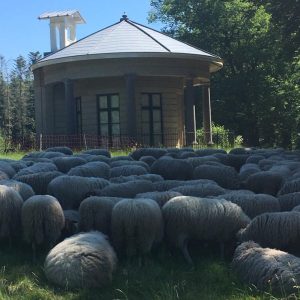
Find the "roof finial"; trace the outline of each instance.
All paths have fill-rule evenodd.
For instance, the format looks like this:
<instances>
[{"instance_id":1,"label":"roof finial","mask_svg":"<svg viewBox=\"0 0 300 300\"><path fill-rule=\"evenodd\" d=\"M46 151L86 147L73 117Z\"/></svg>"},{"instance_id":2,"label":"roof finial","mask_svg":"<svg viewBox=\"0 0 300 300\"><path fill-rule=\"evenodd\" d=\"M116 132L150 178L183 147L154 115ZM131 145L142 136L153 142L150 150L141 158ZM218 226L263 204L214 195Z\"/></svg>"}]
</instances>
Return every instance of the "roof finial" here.
<instances>
[{"instance_id":1,"label":"roof finial","mask_svg":"<svg viewBox=\"0 0 300 300\"><path fill-rule=\"evenodd\" d=\"M126 12L124 12L121 19L120 20L120 21L124 21L128 20L128 18L126 14Z\"/></svg>"}]
</instances>

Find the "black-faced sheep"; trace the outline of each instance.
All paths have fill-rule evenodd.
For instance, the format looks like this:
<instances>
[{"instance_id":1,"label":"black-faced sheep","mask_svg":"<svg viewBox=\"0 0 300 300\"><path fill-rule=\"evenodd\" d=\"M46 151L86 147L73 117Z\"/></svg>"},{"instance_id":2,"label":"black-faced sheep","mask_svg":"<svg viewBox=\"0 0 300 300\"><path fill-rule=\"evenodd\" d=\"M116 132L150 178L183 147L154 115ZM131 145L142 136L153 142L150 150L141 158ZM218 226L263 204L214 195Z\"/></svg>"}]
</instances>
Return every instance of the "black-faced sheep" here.
<instances>
[{"instance_id":1,"label":"black-faced sheep","mask_svg":"<svg viewBox=\"0 0 300 300\"><path fill-rule=\"evenodd\" d=\"M11 244L12 239L18 237L21 232L21 209L23 204L23 200L19 193L13 189L4 185L0 185L0 239L8 238Z\"/></svg>"},{"instance_id":2,"label":"black-faced sheep","mask_svg":"<svg viewBox=\"0 0 300 300\"><path fill-rule=\"evenodd\" d=\"M21 196L24 201L35 194L31 186L25 183L13 180L1 180L0 183L0 185L4 185L12 188L21 195Z\"/></svg>"},{"instance_id":3,"label":"black-faced sheep","mask_svg":"<svg viewBox=\"0 0 300 300\"><path fill-rule=\"evenodd\" d=\"M240 183L237 172L232 167L224 166L201 165L196 168L195 168L193 177L195 178L193 179L208 179L213 180L221 186L221 187L231 189L238 189L240 185Z\"/></svg>"},{"instance_id":4,"label":"black-faced sheep","mask_svg":"<svg viewBox=\"0 0 300 300\"><path fill-rule=\"evenodd\" d=\"M105 237L102 233L93 231L95 232L83 233L78 234L66 239L54 247L47 255L44 266L44 271L47 278L50 282L65 288L92 288L101 287L111 282L112 278L112 274L116 267L117 259L114 251Z\"/></svg>"},{"instance_id":5,"label":"black-faced sheep","mask_svg":"<svg viewBox=\"0 0 300 300\"><path fill-rule=\"evenodd\" d=\"M79 231L87 231L96 230L101 232L107 235L110 235L110 231L111 219L112 210L116 203L124 198L110 197L103 197L91 196L82 201L79 208Z\"/></svg>"},{"instance_id":6,"label":"black-faced sheep","mask_svg":"<svg viewBox=\"0 0 300 300\"><path fill-rule=\"evenodd\" d=\"M159 206L155 201L150 199L141 198L139 199L126 199L122 200L115 205L112 211L111 231L113 244L117 252L124 254L128 257L139 256L141 257L150 252L154 244L160 242L163 236L163 223L161 210Z\"/></svg>"},{"instance_id":7,"label":"black-faced sheep","mask_svg":"<svg viewBox=\"0 0 300 300\"><path fill-rule=\"evenodd\" d=\"M187 180L192 179L193 173L193 168L191 164L184 160L174 159L170 158L170 159L161 158L163 159L159 159L152 164L151 169L151 173L157 174L162 176L164 179L169 180Z\"/></svg>"},{"instance_id":8,"label":"black-faced sheep","mask_svg":"<svg viewBox=\"0 0 300 300\"><path fill-rule=\"evenodd\" d=\"M87 195L88 195L96 190L100 190L110 183L106 180L101 178L72 176L63 175L56 178L51 181L48 186L48 193L56 198L60 203L63 209L76 209L80 206L81 201L85 199Z\"/></svg>"},{"instance_id":9,"label":"black-faced sheep","mask_svg":"<svg viewBox=\"0 0 300 300\"><path fill-rule=\"evenodd\" d=\"M247 284L251 284L257 287L258 289L277 294L281 294L283 293L287 296L293 293L298 294L298 289L300 282L300 259L297 257L285 252L275 249L263 248L258 244L252 241L251 241L240 244L235 251L232 263L232 268L242 282Z\"/></svg>"},{"instance_id":10,"label":"black-faced sheep","mask_svg":"<svg viewBox=\"0 0 300 300\"><path fill-rule=\"evenodd\" d=\"M273 213L265 213L254 218L245 229L240 230L237 235L239 241L247 241L252 240L258 243L264 247L278 248L279 249L284 250L288 249L292 251L298 248L299 250L300 236L300 217L299 213L295 212L277 212Z\"/></svg>"},{"instance_id":11,"label":"black-faced sheep","mask_svg":"<svg viewBox=\"0 0 300 300\"><path fill-rule=\"evenodd\" d=\"M32 245L33 253L35 258L36 247L43 244L52 247L59 238L63 229L65 224L65 220L63 211L58 201L54 197L47 195L37 195L27 199L22 208L22 225L24 240L28 243Z\"/></svg>"},{"instance_id":12,"label":"black-faced sheep","mask_svg":"<svg viewBox=\"0 0 300 300\"><path fill-rule=\"evenodd\" d=\"M137 194L135 198L142 198L151 199L157 202L160 207L162 207L166 202L175 197L183 195L178 192L172 191L167 191L159 192L155 191L157 192L149 192Z\"/></svg>"},{"instance_id":13,"label":"black-faced sheep","mask_svg":"<svg viewBox=\"0 0 300 300\"><path fill-rule=\"evenodd\" d=\"M165 230L166 238L170 245L180 249L188 263L193 264L192 260L188 251L187 245L189 240L194 239L206 241L213 240L220 242L222 244L228 241L234 240L235 234L242 228L246 227L250 220L244 213L240 207L235 204L225 200L221 200L210 198L200 198L183 196L179 196L170 200L163 206L162 210L165 223Z\"/></svg>"},{"instance_id":14,"label":"black-faced sheep","mask_svg":"<svg viewBox=\"0 0 300 300\"><path fill-rule=\"evenodd\" d=\"M73 176L92 177L96 177L100 178L109 179L110 177L110 166L107 164L103 162L90 162L85 164L72 168L68 173L69 176Z\"/></svg>"}]
</instances>

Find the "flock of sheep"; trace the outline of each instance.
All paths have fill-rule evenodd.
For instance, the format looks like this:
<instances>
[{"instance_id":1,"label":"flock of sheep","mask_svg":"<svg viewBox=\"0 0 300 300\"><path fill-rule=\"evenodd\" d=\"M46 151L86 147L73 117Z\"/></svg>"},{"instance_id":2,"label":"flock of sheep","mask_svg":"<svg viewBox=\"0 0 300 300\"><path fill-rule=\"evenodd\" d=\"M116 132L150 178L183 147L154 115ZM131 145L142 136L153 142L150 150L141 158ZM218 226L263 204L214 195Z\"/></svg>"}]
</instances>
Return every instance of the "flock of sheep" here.
<instances>
[{"instance_id":1,"label":"flock of sheep","mask_svg":"<svg viewBox=\"0 0 300 300\"><path fill-rule=\"evenodd\" d=\"M236 248L233 256L232 269L243 282L256 285L259 289L277 292L293 293L299 288L300 276L300 258L294 255L300 254L300 152L280 149L233 149L227 154L225 150L215 149L194 150L187 148L181 149L145 148L136 150L127 156L111 157L109 151L102 149L93 149L75 155L68 147L54 147L42 152L29 153L19 161L4 159L0 160L0 238L11 242L21 238L33 247L33 257L42 246L51 249L45 260L44 271L48 280L57 285L71 288L100 287L110 282L117 265L117 259L137 257L142 264L145 255L164 241L170 249L179 249L188 263L194 264L188 248L190 240L196 240L202 243L219 242L222 257L230 245Z\"/></svg>"}]
</instances>

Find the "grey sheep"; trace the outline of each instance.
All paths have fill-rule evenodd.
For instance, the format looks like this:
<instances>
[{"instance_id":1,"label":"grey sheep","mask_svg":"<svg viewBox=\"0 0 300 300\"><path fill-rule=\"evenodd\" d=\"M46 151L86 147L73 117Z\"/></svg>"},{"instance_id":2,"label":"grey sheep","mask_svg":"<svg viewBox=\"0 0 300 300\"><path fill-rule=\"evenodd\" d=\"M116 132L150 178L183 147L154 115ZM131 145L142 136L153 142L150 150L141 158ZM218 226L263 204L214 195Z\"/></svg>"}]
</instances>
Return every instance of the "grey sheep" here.
<instances>
[{"instance_id":1,"label":"grey sheep","mask_svg":"<svg viewBox=\"0 0 300 300\"><path fill-rule=\"evenodd\" d=\"M117 203L124 198L112 197L102 197L92 196L83 200L80 205L79 210L79 217L80 215L79 224L79 231L87 231L96 230L101 232L107 235L110 235L110 230L112 210L116 203Z\"/></svg>"},{"instance_id":2,"label":"grey sheep","mask_svg":"<svg viewBox=\"0 0 300 300\"><path fill-rule=\"evenodd\" d=\"M135 165L123 165L125 166L113 167L111 169L111 177L129 176L132 175L143 175L148 173L148 172L144 167Z\"/></svg>"},{"instance_id":3,"label":"grey sheep","mask_svg":"<svg viewBox=\"0 0 300 300\"><path fill-rule=\"evenodd\" d=\"M213 156L207 156L203 157L191 157L186 160L195 168L199 166L207 163L208 162L219 162L219 159Z\"/></svg>"},{"instance_id":4,"label":"grey sheep","mask_svg":"<svg viewBox=\"0 0 300 300\"><path fill-rule=\"evenodd\" d=\"M293 180L285 182L280 190L279 189L278 195L282 195L291 193L300 192L300 178L298 178Z\"/></svg>"},{"instance_id":5,"label":"grey sheep","mask_svg":"<svg viewBox=\"0 0 300 300\"><path fill-rule=\"evenodd\" d=\"M130 156L114 156L116 157L112 157L110 160L110 162L118 161L123 160L130 161L134 161L134 159Z\"/></svg>"},{"instance_id":6,"label":"grey sheep","mask_svg":"<svg viewBox=\"0 0 300 300\"><path fill-rule=\"evenodd\" d=\"M234 168L238 173L240 170L241 166L245 164L247 159L248 159L249 155L245 154L229 154L227 155L228 161L228 165Z\"/></svg>"},{"instance_id":7,"label":"grey sheep","mask_svg":"<svg viewBox=\"0 0 300 300\"><path fill-rule=\"evenodd\" d=\"M13 180L1 180L0 183L0 185L4 185L12 188L17 192L19 193L23 200L24 201L35 194L31 186L25 183Z\"/></svg>"},{"instance_id":8,"label":"grey sheep","mask_svg":"<svg viewBox=\"0 0 300 300\"><path fill-rule=\"evenodd\" d=\"M133 198L138 194L140 193L154 191L154 185L152 182L144 180L139 180L135 181L130 181L118 184L111 184L103 188L102 190L96 191L96 195L99 196L118 197L129 198Z\"/></svg>"},{"instance_id":9,"label":"grey sheep","mask_svg":"<svg viewBox=\"0 0 300 300\"><path fill-rule=\"evenodd\" d=\"M4 161L0 161L0 171L4 172L9 178L12 178L16 173L16 172L12 166L7 162Z\"/></svg>"},{"instance_id":10,"label":"grey sheep","mask_svg":"<svg viewBox=\"0 0 300 300\"><path fill-rule=\"evenodd\" d=\"M23 203L22 197L13 189L4 185L0 185L0 239L4 239L8 238L10 243L15 238L19 236L21 232L21 211Z\"/></svg>"},{"instance_id":11,"label":"grey sheep","mask_svg":"<svg viewBox=\"0 0 300 300\"><path fill-rule=\"evenodd\" d=\"M33 174L35 173L44 172L57 171L57 167L52 163L35 163L35 164L31 166L20 170L13 178L18 180L18 177L25 175Z\"/></svg>"},{"instance_id":12,"label":"grey sheep","mask_svg":"<svg viewBox=\"0 0 300 300\"><path fill-rule=\"evenodd\" d=\"M137 165L135 166L140 166L146 169L147 173L148 172L150 171L150 167L145 162L139 161L129 161L122 160L118 161L114 161L110 163L110 165L112 168L115 167L125 166L128 165L133 166Z\"/></svg>"},{"instance_id":13,"label":"grey sheep","mask_svg":"<svg viewBox=\"0 0 300 300\"><path fill-rule=\"evenodd\" d=\"M136 150L131 153L131 157L135 160L139 160L142 156L152 156L156 158L157 159L166 154L167 152L167 150L166 149L158 148L141 148Z\"/></svg>"},{"instance_id":14,"label":"grey sheep","mask_svg":"<svg viewBox=\"0 0 300 300\"><path fill-rule=\"evenodd\" d=\"M65 220L64 215L62 208L57 200L53 197L49 195L36 195L29 198L24 204L22 208L22 222L23 236L25 241L32 246L34 257L35 255L36 247L40 245L46 245L52 247L59 238L63 229L65 224Z\"/></svg>"},{"instance_id":15,"label":"grey sheep","mask_svg":"<svg viewBox=\"0 0 300 300\"><path fill-rule=\"evenodd\" d=\"M297 257L285 252L275 249L267 248L263 248L258 244L252 241L251 241L240 244L235 251L232 263L232 268L242 282L246 284L250 284L255 286L259 289L264 291L282 295L283 292L287 296L293 293L298 294L298 289L300 282L300 259Z\"/></svg>"},{"instance_id":16,"label":"grey sheep","mask_svg":"<svg viewBox=\"0 0 300 300\"><path fill-rule=\"evenodd\" d=\"M247 241L252 240L260 244L261 246L266 247L277 248L283 250L288 249L292 251L298 247L299 247L300 235L300 217L299 213L295 212L275 212L273 213L265 213L258 216L253 219L246 228L238 232L237 236L240 241Z\"/></svg>"},{"instance_id":17,"label":"grey sheep","mask_svg":"<svg viewBox=\"0 0 300 300\"><path fill-rule=\"evenodd\" d=\"M113 244L117 252L119 252L122 256L123 252L127 257L140 256L142 259L145 254L150 252L154 244L160 242L163 236L163 223L161 210L158 204L154 200L142 198L137 199L126 199L122 200L115 205L112 211L111 231Z\"/></svg>"},{"instance_id":18,"label":"grey sheep","mask_svg":"<svg viewBox=\"0 0 300 300\"><path fill-rule=\"evenodd\" d=\"M264 194L255 194L241 193L237 191L238 193L233 192L222 195L217 198L222 198L232 202L240 206L242 209L251 219L261 214L268 212L280 212L280 205L278 199L270 195Z\"/></svg>"},{"instance_id":19,"label":"grey sheep","mask_svg":"<svg viewBox=\"0 0 300 300\"><path fill-rule=\"evenodd\" d=\"M87 233L81 233L66 239L54 247L47 255L44 265L44 271L47 279L53 283L64 288L94 288L101 287L111 282L113 272L116 268L117 262L116 254L104 235L99 232L94 231Z\"/></svg>"},{"instance_id":20,"label":"grey sheep","mask_svg":"<svg viewBox=\"0 0 300 300\"><path fill-rule=\"evenodd\" d=\"M162 176L164 179L169 180L187 180L192 179L193 173L193 168L191 164L184 160L175 159L169 158L171 159L159 159L152 164L151 169L151 173L157 174Z\"/></svg>"},{"instance_id":21,"label":"grey sheep","mask_svg":"<svg viewBox=\"0 0 300 300\"><path fill-rule=\"evenodd\" d=\"M261 170L258 166L257 164L253 163L246 163L246 164L242 166L239 173L239 177L242 182L246 181L250 175L260 172Z\"/></svg>"},{"instance_id":22,"label":"grey sheep","mask_svg":"<svg viewBox=\"0 0 300 300\"><path fill-rule=\"evenodd\" d=\"M56 198L59 202L64 210L69 209L77 209L79 206L82 200L84 200L88 195L96 190L100 190L110 183L106 180L101 178L73 176L64 175L56 178L51 181L48 186L48 193Z\"/></svg>"},{"instance_id":23,"label":"grey sheep","mask_svg":"<svg viewBox=\"0 0 300 300\"><path fill-rule=\"evenodd\" d=\"M122 183L130 181L143 180L145 180L153 182L160 182L164 180L160 175L154 174L146 174L142 175L134 175L126 176L114 177L110 179L110 182L113 183Z\"/></svg>"},{"instance_id":24,"label":"grey sheep","mask_svg":"<svg viewBox=\"0 0 300 300\"><path fill-rule=\"evenodd\" d=\"M64 175L60 172L56 171L52 171L48 172L39 172L32 174L25 175L19 176L15 178L16 180L27 184L31 186L34 191L36 195L42 195L47 194L47 191L48 185L53 179L62 175Z\"/></svg>"},{"instance_id":25,"label":"grey sheep","mask_svg":"<svg viewBox=\"0 0 300 300\"><path fill-rule=\"evenodd\" d=\"M111 156L110 152L106 149L89 149L91 150L86 150L81 153L83 154L87 154L101 156L105 156L109 158L111 157Z\"/></svg>"},{"instance_id":26,"label":"grey sheep","mask_svg":"<svg viewBox=\"0 0 300 300\"><path fill-rule=\"evenodd\" d=\"M171 246L179 248L182 252L187 262L193 265L193 262L187 248L189 240L194 239L206 241L213 240L220 242L222 246L224 242L233 240L237 232L242 228L246 227L250 220L244 213L240 207L235 204L225 200L220 200L212 198L201 198L186 196L179 196L170 200L164 205L162 209L165 225L165 230L166 238Z\"/></svg>"},{"instance_id":27,"label":"grey sheep","mask_svg":"<svg viewBox=\"0 0 300 300\"><path fill-rule=\"evenodd\" d=\"M0 170L0 180L9 180L9 176L4 172Z\"/></svg>"},{"instance_id":28,"label":"grey sheep","mask_svg":"<svg viewBox=\"0 0 300 300\"><path fill-rule=\"evenodd\" d=\"M251 163L258 164L260 160L265 159L265 156L256 154L252 154L254 155L251 155L247 158L246 163L246 164Z\"/></svg>"},{"instance_id":29,"label":"grey sheep","mask_svg":"<svg viewBox=\"0 0 300 300\"><path fill-rule=\"evenodd\" d=\"M61 234L62 239L64 239L78 233L79 214L80 213L76 210L64 210L63 213L64 213L65 223L64 227Z\"/></svg>"},{"instance_id":30,"label":"grey sheep","mask_svg":"<svg viewBox=\"0 0 300 300\"><path fill-rule=\"evenodd\" d=\"M234 168L226 166L218 166L202 165L195 168L193 178L196 179L208 179L213 180L221 186L221 187L231 189L238 189L240 185L240 181L239 180L238 175Z\"/></svg>"},{"instance_id":31,"label":"grey sheep","mask_svg":"<svg viewBox=\"0 0 300 300\"><path fill-rule=\"evenodd\" d=\"M64 156L66 157L62 157L54 158L53 161L59 171L63 173L67 173L71 168L81 165L85 164L86 162L87 161L82 158L73 156Z\"/></svg>"},{"instance_id":32,"label":"grey sheep","mask_svg":"<svg viewBox=\"0 0 300 300\"><path fill-rule=\"evenodd\" d=\"M279 202L281 209L281 211L290 211L296 206L300 205L300 192L295 192L293 193L285 194L278 197Z\"/></svg>"},{"instance_id":33,"label":"grey sheep","mask_svg":"<svg viewBox=\"0 0 300 300\"><path fill-rule=\"evenodd\" d=\"M139 161L145 162L150 168L151 166L156 160L156 158L152 156L142 156L139 160Z\"/></svg>"},{"instance_id":34,"label":"grey sheep","mask_svg":"<svg viewBox=\"0 0 300 300\"><path fill-rule=\"evenodd\" d=\"M190 185L185 185L174 188L173 187L170 191L180 192L179 193L185 196L204 197L208 197L221 195L225 193L225 191L223 188L216 184L206 183L202 184Z\"/></svg>"},{"instance_id":35,"label":"grey sheep","mask_svg":"<svg viewBox=\"0 0 300 300\"><path fill-rule=\"evenodd\" d=\"M299 212L300 212L300 205L295 206L292 210L292 211Z\"/></svg>"},{"instance_id":36,"label":"grey sheep","mask_svg":"<svg viewBox=\"0 0 300 300\"><path fill-rule=\"evenodd\" d=\"M200 149L195 151L196 155L202 157L212 155L218 153L223 154L227 154L227 152L226 151L222 149L217 149L208 148L204 149Z\"/></svg>"},{"instance_id":37,"label":"grey sheep","mask_svg":"<svg viewBox=\"0 0 300 300\"><path fill-rule=\"evenodd\" d=\"M141 193L136 195L135 198L142 198L151 199L157 202L160 207L162 207L166 202L175 197L183 195L178 192L172 191L167 191L159 192L155 191L157 192L151 192Z\"/></svg>"},{"instance_id":38,"label":"grey sheep","mask_svg":"<svg viewBox=\"0 0 300 300\"><path fill-rule=\"evenodd\" d=\"M96 177L100 178L109 179L110 178L111 170L109 165L103 162L90 162L85 164L71 168L69 172L68 173L69 176L73 176L92 177Z\"/></svg>"},{"instance_id":39,"label":"grey sheep","mask_svg":"<svg viewBox=\"0 0 300 300\"><path fill-rule=\"evenodd\" d=\"M263 172L258 172L249 176L245 182L245 188L253 191L257 193L269 194L273 196L276 196L282 185L284 181L284 179L282 175L273 172L267 171L261 171Z\"/></svg>"},{"instance_id":40,"label":"grey sheep","mask_svg":"<svg viewBox=\"0 0 300 300\"><path fill-rule=\"evenodd\" d=\"M54 147L48 148L44 151L47 152L57 152L62 153L68 155L72 155L73 153L73 151L68 147L65 146L61 147Z\"/></svg>"}]
</instances>

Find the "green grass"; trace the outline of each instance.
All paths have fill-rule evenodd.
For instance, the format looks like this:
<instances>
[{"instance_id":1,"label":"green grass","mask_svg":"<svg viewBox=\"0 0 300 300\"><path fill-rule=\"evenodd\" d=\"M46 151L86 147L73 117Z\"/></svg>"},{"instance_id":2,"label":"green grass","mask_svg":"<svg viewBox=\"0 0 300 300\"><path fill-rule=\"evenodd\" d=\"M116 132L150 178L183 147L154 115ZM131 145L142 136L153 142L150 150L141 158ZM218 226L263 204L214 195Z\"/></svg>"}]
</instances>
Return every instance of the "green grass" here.
<instances>
[{"instance_id":1,"label":"green grass","mask_svg":"<svg viewBox=\"0 0 300 300\"><path fill-rule=\"evenodd\" d=\"M196 267L192 269L184 262L182 257L178 252L172 255L164 249L158 250L146 262L145 266L139 267L136 261L129 262L120 262L118 267L113 277L113 281L110 286L100 289L93 289L73 291L69 291L62 288L57 288L48 283L43 273L42 267L46 252L39 255L37 264L31 264L31 252L23 246L15 246L11 249L2 244L0 254L0 299L58 299L77 299L118 299L139 300L143 299L156 300L175 300L180 299L184 300L197 299L213 300L217 299L222 300L229 299L236 300L277 299L269 294L257 292L255 288L241 285L230 270L229 262L221 261L215 251L210 249L194 250L193 255Z\"/></svg>"},{"instance_id":2,"label":"green grass","mask_svg":"<svg viewBox=\"0 0 300 300\"><path fill-rule=\"evenodd\" d=\"M27 152L10 152L6 153L0 152L0 159L9 159L18 160L22 158L26 153L29 153Z\"/></svg>"}]
</instances>

